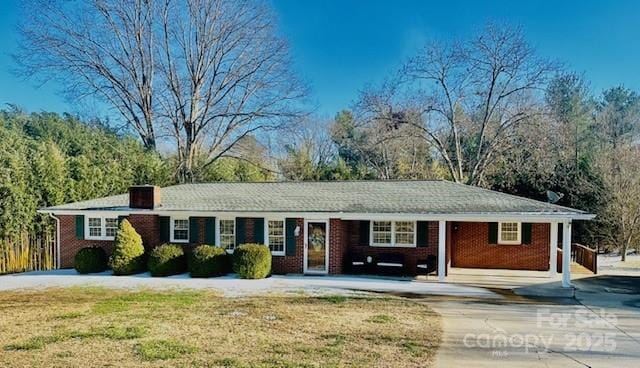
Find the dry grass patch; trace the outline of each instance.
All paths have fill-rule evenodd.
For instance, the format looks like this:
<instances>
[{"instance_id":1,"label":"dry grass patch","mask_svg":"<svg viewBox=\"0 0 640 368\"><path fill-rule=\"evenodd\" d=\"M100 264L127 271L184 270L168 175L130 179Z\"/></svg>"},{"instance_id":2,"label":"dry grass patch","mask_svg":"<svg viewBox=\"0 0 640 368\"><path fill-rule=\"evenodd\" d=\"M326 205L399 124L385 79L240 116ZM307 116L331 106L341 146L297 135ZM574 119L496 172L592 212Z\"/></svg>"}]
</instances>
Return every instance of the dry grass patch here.
<instances>
[{"instance_id":1,"label":"dry grass patch","mask_svg":"<svg viewBox=\"0 0 640 368\"><path fill-rule=\"evenodd\" d=\"M426 307L406 299L375 297L369 298L288 296L240 298L222 298L210 292L189 292L119 291L90 288L79 288L26 292L3 292L0 299L0 366L24 367L37 366L93 366L144 367L160 366L233 367L421 367L429 365L440 341L441 329L439 316Z\"/></svg>"}]
</instances>

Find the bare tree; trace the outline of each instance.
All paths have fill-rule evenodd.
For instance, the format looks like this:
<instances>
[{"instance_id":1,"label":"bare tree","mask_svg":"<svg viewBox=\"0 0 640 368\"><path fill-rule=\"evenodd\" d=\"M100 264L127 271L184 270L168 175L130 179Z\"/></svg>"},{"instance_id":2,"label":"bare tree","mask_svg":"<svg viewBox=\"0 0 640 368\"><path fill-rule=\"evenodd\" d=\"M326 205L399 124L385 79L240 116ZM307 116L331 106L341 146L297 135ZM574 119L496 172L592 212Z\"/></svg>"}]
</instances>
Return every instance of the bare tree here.
<instances>
[{"instance_id":1,"label":"bare tree","mask_svg":"<svg viewBox=\"0 0 640 368\"><path fill-rule=\"evenodd\" d=\"M637 246L640 239L640 152L637 146L625 146L617 149L604 152L598 156L597 162L601 169L604 181L608 189L608 196L603 213L598 220L605 230L600 233L605 247L612 249L619 249L623 261L625 261L627 251L633 246ZM612 167L612 162L615 162L617 170Z\"/></svg>"},{"instance_id":2,"label":"bare tree","mask_svg":"<svg viewBox=\"0 0 640 368\"><path fill-rule=\"evenodd\" d=\"M286 42L275 36L274 19L268 8L255 2L216 0L189 0L185 2L165 0L162 12L162 20L160 69L168 91L162 98L161 103L169 121L171 132L176 140L180 166L178 172L181 181L193 181L195 158L201 155L206 156L205 167L226 154L239 141L249 134L262 130L278 129L302 113L295 105L306 93L290 69Z\"/></svg>"},{"instance_id":3,"label":"bare tree","mask_svg":"<svg viewBox=\"0 0 640 368\"><path fill-rule=\"evenodd\" d=\"M100 98L118 111L137 132L147 148L155 148L157 139L164 138L173 143L178 163L177 176L182 183L197 179L197 166L203 169L230 152L234 145L248 135L279 128L302 113L299 102L307 92L291 70L286 42L276 35L274 17L266 4L259 1L209 0L109 0L67 1L30 0L25 22L21 27L25 41L18 59L25 75L35 71L45 78L59 78L76 97L94 96Z\"/></svg>"},{"instance_id":4,"label":"bare tree","mask_svg":"<svg viewBox=\"0 0 640 368\"><path fill-rule=\"evenodd\" d=\"M371 91L364 94L365 105L376 106L372 111L377 119L384 119L393 124L412 124L421 131L422 135L439 153L448 170L452 180L476 185L482 182L486 169L497 152L508 148L509 136L515 127L526 122L540 112L540 91L555 68L554 64L536 56L534 51L525 41L519 29L489 25L480 34L466 42L438 43L429 44L419 54L408 61L401 71L399 77L380 91Z\"/></svg>"},{"instance_id":5,"label":"bare tree","mask_svg":"<svg viewBox=\"0 0 640 368\"><path fill-rule=\"evenodd\" d=\"M86 1L30 0L24 2L23 20L19 27L23 38L20 49L15 57L19 65L19 72L25 76L35 75L44 79L56 79L66 87L66 93L70 98L97 97L118 111L121 115L136 131L147 148L154 149L156 145L156 133L155 124L156 107L154 102L155 84L154 42L152 34L155 21L151 0L92 0Z\"/></svg>"}]
</instances>

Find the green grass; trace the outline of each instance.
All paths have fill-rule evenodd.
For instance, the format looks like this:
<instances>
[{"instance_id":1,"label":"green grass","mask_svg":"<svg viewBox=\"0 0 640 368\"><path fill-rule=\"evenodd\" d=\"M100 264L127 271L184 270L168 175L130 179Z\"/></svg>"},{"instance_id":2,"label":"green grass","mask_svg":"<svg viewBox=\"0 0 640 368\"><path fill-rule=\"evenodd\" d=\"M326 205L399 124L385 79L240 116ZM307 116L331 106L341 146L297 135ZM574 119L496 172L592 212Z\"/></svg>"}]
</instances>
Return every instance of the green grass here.
<instances>
[{"instance_id":1,"label":"green grass","mask_svg":"<svg viewBox=\"0 0 640 368\"><path fill-rule=\"evenodd\" d=\"M317 298L317 299L328 302L334 304L340 304L345 302L349 299L345 296L339 295L330 295L328 296L321 296Z\"/></svg>"},{"instance_id":2,"label":"green grass","mask_svg":"<svg viewBox=\"0 0 640 368\"><path fill-rule=\"evenodd\" d=\"M283 294L241 298L225 298L208 291L170 292L112 290L97 288L71 288L65 289L30 291L11 291L0 293L0 350L0 367L19 367L42 366L44 362L51 366L168 366L185 367L194 366L248 368L287 367L359 367L390 366L400 368L429 366L439 343L441 331L439 316L426 306L407 299L395 297L329 295L324 297Z\"/></svg>"},{"instance_id":3,"label":"green grass","mask_svg":"<svg viewBox=\"0 0 640 368\"><path fill-rule=\"evenodd\" d=\"M374 315L370 317L365 321L369 322L382 324L394 322L397 320L392 316L384 314L377 314L379 315Z\"/></svg>"},{"instance_id":4,"label":"green grass","mask_svg":"<svg viewBox=\"0 0 640 368\"><path fill-rule=\"evenodd\" d=\"M64 340L66 338L61 335L54 335L52 336L36 336L28 339L22 342L11 344L5 345L5 351L23 351L36 350L43 349L46 345Z\"/></svg>"},{"instance_id":5,"label":"green grass","mask_svg":"<svg viewBox=\"0 0 640 368\"><path fill-rule=\"evenodd\" d=\"M195 347L173 340L148 340L150 341L145 341L137 345L135 350L137 355L143 360L148 361L164 360L176 358L183 355L193 353L197 351Z\"/></svg>"}]
</instances>

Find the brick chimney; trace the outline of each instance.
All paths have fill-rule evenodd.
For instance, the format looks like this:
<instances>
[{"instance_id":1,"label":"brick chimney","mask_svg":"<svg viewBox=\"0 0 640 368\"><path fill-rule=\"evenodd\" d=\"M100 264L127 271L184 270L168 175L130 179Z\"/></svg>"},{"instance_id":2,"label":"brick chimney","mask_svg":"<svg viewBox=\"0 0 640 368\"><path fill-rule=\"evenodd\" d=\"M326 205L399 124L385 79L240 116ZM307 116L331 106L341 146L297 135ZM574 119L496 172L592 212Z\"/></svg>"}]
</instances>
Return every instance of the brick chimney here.
<instances>
[{"instance_id":1,"label":"brick chimney","mask_svg":"<svg viewBox=\"0 0 640 368\"><path fill-rule=\"evenodd\" d=\"M131 186L129 189L129 207L132 208L149 209L153 209L159 207L161 203L161 196L160 187L151 185L139 185L135 186Z\"/></svg>"}]
</instances>

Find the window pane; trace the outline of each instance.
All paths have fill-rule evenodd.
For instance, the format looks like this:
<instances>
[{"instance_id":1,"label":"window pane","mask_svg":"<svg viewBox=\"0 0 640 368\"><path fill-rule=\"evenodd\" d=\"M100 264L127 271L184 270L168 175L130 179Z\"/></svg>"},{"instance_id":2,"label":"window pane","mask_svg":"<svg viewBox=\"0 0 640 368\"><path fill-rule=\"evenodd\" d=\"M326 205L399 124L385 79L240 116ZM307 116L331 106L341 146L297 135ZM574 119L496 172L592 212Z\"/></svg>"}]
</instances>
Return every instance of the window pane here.
<instances>
[{"instance_id":1,"label":"window pane","mask_svg":"<svg viewBox=\"0 0 640 368\"><path fill-rule=\"evenodd\" d=\"M100 218L90 218L88 219L89 227L89 236L94 237L101 237L102 235L102 219Z\"/></svg>"},{"instance_id":2,"label":"window pane","mask_svg":"<svg viewBox=\"0 0 640 368\"><path fill-rule=\"evenodd\" d=\"M189 238L189 220L187 219L176 219L174 220L174 224L173 239L176 240L188 240Z\"/></svg>"},{"instance_id":3,"label":"window pane","mask_svg":"<svg viewBox=\"0 0 640 368\"><path fill-rule=\"evenodd\" d=\"M228 250L233 250L235 247L235 220L220 220L220 246Z\"/></svg>"},{"instance_id":4,"label":"window pane","mask_svg":"<svg viewBox=\"0 0 640 368\"><path fill-rule=\"evenodd\" d=\"M268 220L268 241L271 252L284 252L284 221L280 220Z\"/></svg>"},{"instance_id":5,"label":"window pane","mask_svg":"<svg viewBox=\"0 0 640 368\"><path fill-rule=\"evenodd\" d=\"M374 244L379 244L390 245L392 238L392 223L389 221L374 221L372 227L373 232L372 236Z\"/></svg>"},{"instance_id":6,"label":"window pane","mask_svg":"<svg viewBox=\"0 0 640 368\"><path fill-rule=\"evenodd\" d=\"M401 245L414 245L414 233L415 231L414 226L414 222L410 221L399 221L395 223L395 243Z\"/></svg>"},{"instance_id":7,"label":"window pane","mask_svg":"<svg viewBox=\"0 0 640 368\"><path fill-rule=\"evenodd\" d=\"M518 241L519 232L518 231L518 223L512 222L508 222L510 223L501 223L501 240L507 242L514 242Z\"/></svg>"},{"instance_id":8,"label":"window pane","mask_svg":"<svg viewBox=\"0 0 640 368\"><path fill-rule=\"evenodd\" d=\"M115 237L118 227L118 219L116 218L106 218L105 221L105 228L106 236L109 237Z\"/></svg>"}]
</instances>

